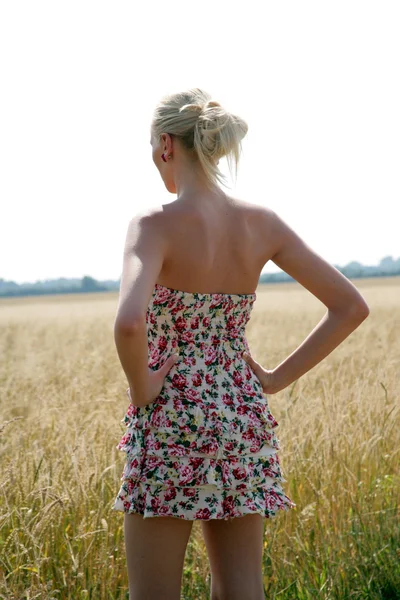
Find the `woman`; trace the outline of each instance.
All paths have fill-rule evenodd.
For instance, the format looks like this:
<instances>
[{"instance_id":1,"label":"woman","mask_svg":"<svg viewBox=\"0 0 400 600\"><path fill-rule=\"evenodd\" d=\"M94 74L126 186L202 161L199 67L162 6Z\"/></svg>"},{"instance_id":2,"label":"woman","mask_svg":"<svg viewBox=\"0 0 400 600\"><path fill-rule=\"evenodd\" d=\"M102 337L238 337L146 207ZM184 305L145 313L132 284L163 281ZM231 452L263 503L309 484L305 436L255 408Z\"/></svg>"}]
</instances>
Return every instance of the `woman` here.
<instances>
[{"instance_id":1,"label":"woman","mask_svg":"<svg viewBox=\"0 0 400 600\"><path fill-rule=\"evenodd\" d=\"M247 131L247 123L237 116L229 113L205 91L197 88L164 97L155 109L151 127L152 158L168 191L178 196L173 202L135 216L128 225L118 308L115 324L115 341L121 364L127 377L130 404L123 420L128 429L117 447L127 453L122 484L112 509L123 511L130 599L178 600L186 547L194 520L200 520L210 561L212 600L260 600L264 598L262 578L263 519L295 505L283 492L275 428L277 423L269 410L267 396L282 390L321 361L349 335L369 314L368 306L354 285L308 246L273 210L234 198L222 192L223 177L217 161L225 155L231 168L233 158L237 169L241 141ZM328 312L299 347L277 367L269 371L251 357L244 329L256 298L256 289L262 268L270 259L324 303Z\"/></svg>"}]
</instances>

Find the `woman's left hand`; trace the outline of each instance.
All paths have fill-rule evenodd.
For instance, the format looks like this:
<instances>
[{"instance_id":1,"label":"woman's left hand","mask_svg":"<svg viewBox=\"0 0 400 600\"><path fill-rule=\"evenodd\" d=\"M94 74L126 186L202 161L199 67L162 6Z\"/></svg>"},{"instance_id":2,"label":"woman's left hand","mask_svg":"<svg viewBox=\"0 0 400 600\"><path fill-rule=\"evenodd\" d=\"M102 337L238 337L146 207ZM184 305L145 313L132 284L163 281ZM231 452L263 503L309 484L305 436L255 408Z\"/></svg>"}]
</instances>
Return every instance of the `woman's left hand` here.
<instances>
[{"instance_id":1,"label":"woman's left hand","mask_svg":"<svg viewBox=\"0 0 400 600\"><path fill-rule=\"evenodd\" d=\"M179 355L175 353L172 353L160 368L156 370L149 369L149 389L150 391L149 396L150 396L148 401L138 406L142 407L152 403L159 395L164 385L164 381L166 376L172 367L177 361L179 359ZM133 402L137 406L137 405Z\"/></svg>"}]
</instances>

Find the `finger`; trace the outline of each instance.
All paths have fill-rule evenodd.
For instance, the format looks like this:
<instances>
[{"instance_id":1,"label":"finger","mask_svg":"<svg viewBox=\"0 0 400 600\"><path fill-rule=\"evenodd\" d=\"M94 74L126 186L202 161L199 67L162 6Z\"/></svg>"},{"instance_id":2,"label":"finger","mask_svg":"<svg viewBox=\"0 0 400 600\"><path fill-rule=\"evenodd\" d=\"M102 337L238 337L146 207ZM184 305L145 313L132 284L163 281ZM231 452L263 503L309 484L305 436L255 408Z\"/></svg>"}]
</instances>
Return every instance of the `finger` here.
<instances>
[{"instance_id":1,"label":"finger","mask_svg":"<svg viewBox=\"0 0 400 600\"><path fill-rule=\"evenodd\" d=\"M160 373L161 371L162 376L165 376L176 362L179 358L178 354L175 353L171 355L168 358L159 370Z\"/></svg>"},{"instance_id":2,"label":"finger","mask_svg":"<svg viewBox=\"0 0 400 600\"><path fill-rule=\"evenodd\" d=\"M243 355L242 355L245 360L254 371L255 373L259 372L262 368L260 364L254 359L253 358L248 352L244 352Z\"/></svg>"}]
</instances>

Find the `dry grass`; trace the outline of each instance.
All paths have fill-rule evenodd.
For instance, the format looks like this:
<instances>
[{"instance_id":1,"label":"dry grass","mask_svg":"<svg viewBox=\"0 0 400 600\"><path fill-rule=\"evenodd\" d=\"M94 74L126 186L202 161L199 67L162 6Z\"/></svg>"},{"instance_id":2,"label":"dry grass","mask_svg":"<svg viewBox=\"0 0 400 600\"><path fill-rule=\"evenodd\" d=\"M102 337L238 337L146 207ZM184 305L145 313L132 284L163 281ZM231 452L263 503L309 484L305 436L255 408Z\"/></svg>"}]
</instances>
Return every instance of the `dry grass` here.
<instances>
[{"instance_id":1,"label":"dry grass","mask_svg":"<svg viewBox=\"0 0 400 600\"><path fill-rule=\"evenodd\" d=\"M0 301L1 400L0 433L1 470L0 483L0 597L8 600L59 599L128 599L123 537L122 515L109 509L119 487L124 456L114 448L124 429L120 421L127 406L126 384L113 343L113 321L117 305L117 294L41 297ZM327 358L291 386L269 398L271 410L279 423L280 457L287 482L285 488L298 507L265 524L265 588L267 597L279 600L325 598L395 599L400 597L400 539L398 515L400 432L399 424L400 300L400 277L354 281L372 309L369 318ZM247 333L252 355L269 369L277 365L307 336L325 312L325 307L296 283L261 286ZM199 526L196 522L186 558L182 599L208 599L209 568Z\"/></svg>"}]
</instances>

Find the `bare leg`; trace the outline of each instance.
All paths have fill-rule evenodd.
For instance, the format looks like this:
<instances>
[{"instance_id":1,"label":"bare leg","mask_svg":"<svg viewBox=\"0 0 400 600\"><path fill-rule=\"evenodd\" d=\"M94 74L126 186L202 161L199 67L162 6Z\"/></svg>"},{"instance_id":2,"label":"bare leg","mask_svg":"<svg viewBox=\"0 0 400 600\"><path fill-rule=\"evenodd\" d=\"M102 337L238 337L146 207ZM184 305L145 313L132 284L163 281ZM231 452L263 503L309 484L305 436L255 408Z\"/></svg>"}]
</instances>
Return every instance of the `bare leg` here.
<instances>
[{"instance_id":1,"label":"bare leg","mask_svg":"<svg viewBox=\"0 0 400 600\"><path fill-rule=\"evenodd\" d=\"M242 517L238 517L228 520L216 520L202 521L201 523L211 568L211 600L264 600L265 596L263 585L262 560L263 550L263 517L259 514L249 514Z\"/></svg>"},{"instance_id":2,"label":"bare leg","mask_svg":"<svg viewBox=\"0 0 400 600\"><path fill-rule=\"evenodd\" d=\"M184 560L186 548L190 535L193 521L167 516L157 516L144 519L142 515L134 513L124 513L124 532L129 584L129 600L179 600Z\"/></svg>"}]
</instances>

